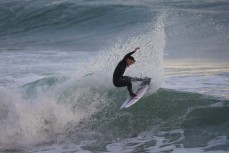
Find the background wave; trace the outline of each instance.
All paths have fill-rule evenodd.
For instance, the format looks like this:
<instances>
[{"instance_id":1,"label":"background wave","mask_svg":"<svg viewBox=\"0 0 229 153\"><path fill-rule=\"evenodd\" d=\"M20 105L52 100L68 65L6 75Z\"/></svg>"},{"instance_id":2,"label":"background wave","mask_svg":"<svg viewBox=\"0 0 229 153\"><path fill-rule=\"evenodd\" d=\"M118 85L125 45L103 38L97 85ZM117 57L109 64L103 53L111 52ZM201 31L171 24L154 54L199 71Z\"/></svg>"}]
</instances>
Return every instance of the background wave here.
<instances>
[{"instance_id":1,"label":"background wave","mask_svg":"<svg viewBox=\"0 0 229 153\"><path fill-rule=\"evenodd\" d=\"M208 56L216 56L214 51L226 53L228 46L228 38L227 33L229 32L228 25L229 23L227 19L229 5L227 1L193 1L190 3L182 0L176 1L166 1L161 2L144 0L145 1L125 1L107 2L99 0L95 1L76 1L68 0L64 1L60 0L50 1L35 1L31 0L23 1L14 0L8 2L4 1L0 2L1 21L0 25L1 45L1 50L36 50L40 51L45 50L86 50L90 51L99 50L112 42L117 38L121 37L125 39L131 34L135 34L139 32L143 32L142 27L156 21L158 15L165 11L165 30L167 43L166 46L166 51L171 54L187 56L188 57L195 55L203 57Z\"/></svg>"}]
</instances>

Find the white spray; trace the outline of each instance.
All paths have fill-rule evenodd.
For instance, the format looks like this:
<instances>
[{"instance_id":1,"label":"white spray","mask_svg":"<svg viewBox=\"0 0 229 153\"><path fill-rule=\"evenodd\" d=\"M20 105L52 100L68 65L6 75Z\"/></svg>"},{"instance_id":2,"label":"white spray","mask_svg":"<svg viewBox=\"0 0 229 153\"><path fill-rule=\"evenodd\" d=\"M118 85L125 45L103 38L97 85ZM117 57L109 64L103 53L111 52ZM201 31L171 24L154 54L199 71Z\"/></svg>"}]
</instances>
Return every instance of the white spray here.
<instances>
[{"instance_id":1,"label":"white spray","mask_svg":"<svg viewBox=\"0 0 229 153\"><path fill-rule=\"evenodd\" d=\"M163 84L163 52L165 45L165 36L163 20L165 16L162 14L158 19L156 23L147 25L148 32L145 34L140 34L130 38L126 41L119 41L111 47L101 52L95 60L89 62L88 66L83 66L84 70L80 70L70 78L49 88L43 87L36 87L36 95L31 98L26 98L25 93L19 89L13 90L1 88L0 91L0 147L5 149L8 148L16 148L19 146L29 146L33 144L49 142L58 139L61 134L65 132L67 125L72 122L76 123L83 118L87 117L101 109L101 105L108 103L109 99L107 92L108 91L115 88L112 84L112 73L117 63L122 59L124 55L132 50L136 47L140 47L142 49L135 56L137 62L127 70L126 75L133 76L146 76L152 78L151 93L155 92ZM84 76L89 73L91 75Z\"/></svg>"}]
</instances>

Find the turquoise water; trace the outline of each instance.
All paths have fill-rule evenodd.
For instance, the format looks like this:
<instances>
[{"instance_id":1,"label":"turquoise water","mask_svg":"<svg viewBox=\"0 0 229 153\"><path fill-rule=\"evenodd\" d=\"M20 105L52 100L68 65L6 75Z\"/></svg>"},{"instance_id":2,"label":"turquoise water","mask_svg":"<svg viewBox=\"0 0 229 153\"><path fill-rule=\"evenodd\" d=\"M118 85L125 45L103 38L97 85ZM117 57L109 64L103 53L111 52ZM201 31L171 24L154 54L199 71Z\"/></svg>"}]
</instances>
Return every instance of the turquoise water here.
<instances>
[{"instance_id":1,"label":"turquoise water","mask_svg":"<svg viewBox=\"0 0 229 153\"><path fill-rule=\"evenodd\" d=\"M0 152L9 153L13 152L60 153L68 152L81 153L106 153L110 152L119 153L141 153L145 152L154 153L224 153L229 152L229 87L228 38L229 30L228 25L229 5L227 1L152 1L106 1L100 0L92 1L54 0L56 1L13 0L0 2L0 68ZM127 69L126 75L141 77L146 76L152 78L151 86L147 94L137 103L126 110L120 110L121 105L128 95L126 88L115 88L112 84L112 74L116 65L123 56L138 46L142 49L134 55L137 63ZM138 84L134 84L135 89Z\"/></svg>"}]
</instances>

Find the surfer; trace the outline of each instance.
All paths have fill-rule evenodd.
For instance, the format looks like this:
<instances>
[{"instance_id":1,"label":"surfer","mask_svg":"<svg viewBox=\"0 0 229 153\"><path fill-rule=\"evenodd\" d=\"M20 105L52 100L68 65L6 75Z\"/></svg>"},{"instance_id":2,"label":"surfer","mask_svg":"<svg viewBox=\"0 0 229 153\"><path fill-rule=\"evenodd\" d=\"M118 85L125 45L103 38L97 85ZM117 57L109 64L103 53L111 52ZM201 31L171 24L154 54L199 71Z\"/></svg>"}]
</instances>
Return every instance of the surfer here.
<instances>
[{"instance_id":1,"label":"surfer","mask_svg":"<svg viewBox=\"0 0 229 153\"><path fill-rule=\"evenodd\" d=\"M135 49L135 50L125 55L123 59L119 62L114 71L113 76L113 82L114 86L119 87L123 87L127 86L128 91L131 97L135 97L137 95L133 93L132 89L132 85L131 81L143 81L143 79L135 77L123 76L124 73L127 67L135 63L135 61L134 57L130 56L134 53L141 48L138 47L136 48Z\"/></svg>"}]
</instances>

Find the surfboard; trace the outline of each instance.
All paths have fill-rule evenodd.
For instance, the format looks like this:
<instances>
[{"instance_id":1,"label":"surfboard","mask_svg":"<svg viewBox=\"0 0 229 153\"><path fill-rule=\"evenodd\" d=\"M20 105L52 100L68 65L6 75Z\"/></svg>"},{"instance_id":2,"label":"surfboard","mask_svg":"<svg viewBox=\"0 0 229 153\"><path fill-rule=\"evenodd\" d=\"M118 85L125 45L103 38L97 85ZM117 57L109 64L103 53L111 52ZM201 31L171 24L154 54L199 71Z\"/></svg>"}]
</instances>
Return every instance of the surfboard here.
<instances>
[{"instance_id":1,"label":"surfboard","mask_svg":"<svg viewBox=\"0 0 229 153\"><path fill-rule=\"evenodd\" d=\"M137 89L138 90L134 93L138 96L132 97L130 97L125 100L120 109L127 108L133 105L140 100L141 97L145 94L148 89L150 84L151 78L146 78L139 86Z\"/></svg>"}]
</instances>

